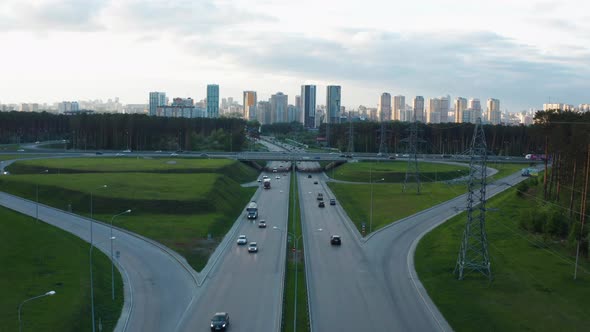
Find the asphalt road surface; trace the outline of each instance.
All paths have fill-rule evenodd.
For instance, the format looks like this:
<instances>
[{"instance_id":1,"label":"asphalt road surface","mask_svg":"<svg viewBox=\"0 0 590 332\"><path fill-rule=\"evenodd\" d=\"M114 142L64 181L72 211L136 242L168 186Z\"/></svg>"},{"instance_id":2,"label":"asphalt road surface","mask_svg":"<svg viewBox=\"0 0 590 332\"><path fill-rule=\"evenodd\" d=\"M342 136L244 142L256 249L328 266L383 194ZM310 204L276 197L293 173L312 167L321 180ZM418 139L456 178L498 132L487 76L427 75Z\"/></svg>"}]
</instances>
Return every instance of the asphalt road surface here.
<instances>
[{"instance_id":1,"label":"asphalt road surface","mask_svg":"<svg viewBox=\"0 0 590 332\"><path fill-rule=\"evenodd\" d=\"M115 256L118 251L120 256L116 260L126 285L124 310L117 326L117 331L173 331L182 314L192 299L196 287L196 283L191 274L171 255L157 246L141 239L126 232L115 229L112 234L116 238L113 245ZM40 204L39 209L39 219L69 232L89 242L90 238L90 220L52 208ZM0 193L0 205L7 207L21 213L34 217L36 213L36 203L4 193ZM110 257L110 226L93 222L93 241L99 249Z\"/></svg>"},{"instance_id":2,"label":"asphalt road surface","mask_svg":"<svg viewBox=\"0 0 590 332\"><path fill-rule=\"evenodd\" d=\"M425 292L416 275L413 263L414 250L418 240L429 230L460 212L466 205L465 194L452 200L399 221L373 234L367 239L363 239L339 205L318 208L317 193L322 191L325 201L334 196L323 182L323 176L313 175L311 180L304 176L299 177L301 203L304 228L304 237L312 327L314 331L336 330L341 331L365 331L372 330L395 331L448 331L452 330ZM487 186L488 198L523 179L518 173ZM339 247L330 245L329 238L332 234L341 235L343 244ZM318 186L312 183L319 178Z\"/></svg>"},{"instance_id":3,"label":"asphalt road surface","mask_svg":"<svg viewBox=\"0 0 590 332\"><path fill-rule=\"evenodd\" d=\"M271 178L271 190L259 189L259 193L255 196L259 210L259 215L256 221L247 220L245 212L234 234L227 234L232 238L219 260L209 273L200 294L189 309L178 330L183 331L210 331L210 320L215 312L225 311L230 314L230 331L279 331L281 322L287 233L286 232L288 209L290 175L285 176L281 173L263 173ZM249 253L245 245L237 245L236 241L239 234L247 235L248 242L257 241L259 253ZM267 228L259 228L258 223L263 218L267 223Z\"/></svg>"}]
</instances>

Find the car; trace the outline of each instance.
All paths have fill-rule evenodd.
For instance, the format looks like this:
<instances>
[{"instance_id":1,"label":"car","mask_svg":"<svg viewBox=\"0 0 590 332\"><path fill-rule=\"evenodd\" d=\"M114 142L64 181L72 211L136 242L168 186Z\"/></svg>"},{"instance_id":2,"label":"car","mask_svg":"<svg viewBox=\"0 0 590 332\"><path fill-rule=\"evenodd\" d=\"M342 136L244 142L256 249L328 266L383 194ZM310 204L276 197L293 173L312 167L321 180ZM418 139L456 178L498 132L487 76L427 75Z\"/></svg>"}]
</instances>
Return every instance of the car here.
<instances>
[{"instance_id":1,"label":"car","mask_svg":"<svg viewBox=\"0 0 590 332\"><path fill-rule=\"evenodd\" d=\"M330 205L336 205L336 200L334 199L330 199Z\"/></svg>"},{"instance_id":2,"label":"car","mask_svg":"<svg viewBox=\"0 0 590 332\"><path fill-rule=\"evenodd\" d=\"M120 153L116 153L116 156L122 156L125 154Z\"/></svg>"},{"instance_id":3,"label":"car","mask_svg":"<svg viewBox=\"0 0 590 332\"><path fill-rule=\"evenodd\" d=\"M407 158L411 156L408 154L402 154L402 157Z\"/></svg>"},{"instance_id":4,"label":"car","mask_svg":"<svg viewBox=\"0 0 590 332\"><path fill-rule=\"evenodd\" d=\"M338 235L331 235L330 242L333 245L341 245L341 237Z\"/></svg>"},{"instance_id":5,"label":"car","mask_svg":"<svg viewBox=\"0 0 590 332\"><path fill-rule=\"evenodd\" d=\"M170 156L178 156L178 154L176 153L171 153Z\"/></svg>"},{"instance_id":6,"label":"car","mask_svg":"<svg viewBox=\"0 0 590 332\"><path fill-rule=\"evenodd\" d=\"M339 157L344 158L347 156L344 154L340 154Z\"/></svg>"},{"instance_id":7,"label":"car","mask_svg":"<svg viewBox=\"0 0 590 332\"><path fill-rule=\"evenodd\" d=\"M201 153L203 154L200 154L200 157L208 158L209 156L209 155L205 153Z\"/></svg>"},{"instance_id":8,"label":"car","mask_svg":"<svg viewBox=\"0 0 590 332\"><path fill-rule=\"evenodd\" d=\"M318 160L322 159L318 156L314 157L314 159Z\"/></svg>"},{"instance_id":9,"label":"car","mask_svg":"<svg viewBox=\"0 0 590 332\"><path fill-rule=\"evenodd\" d=\"M312 178L312 175L310 174L308 174L308 178Z\"/></svg>"},{"instance_id":10,"label":"car","mask_svg":"<svg viewBox=\"0 0 590 332\"><path fill-rule=\"evenodd\" d=\"M317 186L318 182L319 181L314 181L314 185L315 183Z\"/></svg>"},{"instance_id":11,"label":"car","mask_svg":"<svg viewBox=\"0 0 590 332\"><path fill-rule=\"evenodd\" d=\"M125 149L127 150L123 150L122 152L126 153L130 153L133 152L129 149Z\"/></svg>"},{"instance_id":12,"label":"car","mask_svg":"<svg viewBox=\"0 0 590 332\"><path fill-rule=\"evenodd\" d=\"M99 151L95 152L95 155L103 155L103 153L101 152L97 152Z\"/></svg>"},{"instance_id":13,"label":"car","mask_svg":"<svg viewBox=\"0 0 590 332\"><path fill-rule=\"evenodd\" d=\"M40 141L36 141L35 144L40 144Z\"/></svg>"},{"instance_id":14,"label":"car","mask_svg":"<svg viewBox=\"0 0 590 332\"><path fill-rule=\"evenodd\" d=\"M265 175L261 178L265 179L270 178L266 175Z\"/></svg>"},{"instance_id":15,"label":"car","mask_svg":"<svg viewBox=\"0 0 590 332\"><path fill-rule=\"evenodd\" d=\"M258 227L261 228L266 228L267 226L266 221L264 220L260 220L258 224Z\"/></svg>"},{"instance_id":16,"label":"car","mask_svg":"<svg viewBox=\"0 0 590 332\"><path fill-rule=\"evenodd\" d=\"M18 149L17 152L23 152L26 150L22 149Z\"/></svg>"},{"instance_id":17,"label":"car","mask_svg":"<svg viewBox=\"0 0 590 332\"><path fill-rule=\"evenodd\" d=\"M11 174L7 171L4 171L3 170L2 175L8 175Z\"/></svg>"},{"instance_id":18,"label":"car","mask_svg":"<svg viewBox=\"0 0 590 332\"><path fill-rule=\"evenodd\" d=\"M324 201L320 201L318 205L318 207L323 208L325 207L325 205Z\"/></svg>"},{"instance_id":19,"label":"car","mask_svg":"<svg viewBox=\"0 0 590 332\"><path fill-rule=\"evenodd\" d=\"M352 154L348 154L344 157L349 158L353 158L353 155Z\"/></svg>"},{"instance_id":20,"label":"car","mask_svg":"<svg viewBox=\"0 0 590 332\"><path fill-rule=\"evenodd\" d=\"M276 179L280 179L280 176L277 175L275 178Z\"/></svg>"},{"instance_id":21,"label":"car","mask_svg":"<svg viewBox=\"0 0 590 332\"><path fill-rule=\"evenodd\" d=\"M237 240L237 244L240 245L244 245L248 243L247 239L245 235L239 235Z\"/></svg>"},{"instance_id":22,"label":"car","mask_svg":"<svg viewBox=\"0 0 590 332\"><path fill-rule=\"evenodd\" d=\"M323 199L323 195L322 193L318 193L317 195L317 199L318 201L322 201Z\"/></svg>"},{"instance_id":23,"label":"car","mask_svg":"<svg viewBox=\"0 0 590 332\"><path fill-rule=\"evenodd\" d=\"M258 251L258 247L256 242L250 242L248 246L248 252L251 253L257 253Z\"/></svg>"},{"instance_id":24,"label":"car","mask_svg":"<svg viewBox=\"0 0 590 332\"><path fill-rule=\"evenodd\" d=\"M262 182L262 179L258 179L258 182Z\"/></svg>"},{"instance_id":25,"label":"car","mask_svg":"<svg viewBox=\"0 0 590 332\"><path fill-rule=\"evenodd\" d=\"M396 158L395 156L389 156L388 159L393 160L397 159Z\"/></svg>"},{"instance_id":26,"label":"car","mask_svg":"<svg viewBox=\"0 0 590 332\"><path fill-rule=\"evenodd\" d=\"M211 320L211 322L210 326L212 331L226 330L229 324L229 314L225 312L216 312Z\"/></svg>"},{"instance_id":27,"label":"car","mask_svg":"<svg viewBox=\"0 0 590 332\"><path fill-rule=\"evenodd\" d=\"M155 153L162 153L162 150L156 150Z\"/></svg>"}]
</instances>

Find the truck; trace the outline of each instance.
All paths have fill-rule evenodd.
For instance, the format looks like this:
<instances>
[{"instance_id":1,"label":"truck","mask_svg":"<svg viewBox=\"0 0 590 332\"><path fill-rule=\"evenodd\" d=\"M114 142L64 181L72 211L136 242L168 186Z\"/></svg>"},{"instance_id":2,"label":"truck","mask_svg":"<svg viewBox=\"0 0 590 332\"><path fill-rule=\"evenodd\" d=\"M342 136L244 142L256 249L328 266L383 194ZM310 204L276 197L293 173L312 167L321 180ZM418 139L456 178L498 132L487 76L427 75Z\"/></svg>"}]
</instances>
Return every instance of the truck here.
<instances>
[{"instance_id":1,"label":"truck","mask_svg":"<svg viewBox=\"0 0 590 332\"><path fill-rule=\"evenodd\" d=\"M258 210L257 205L255 201L253 201L249 203L246 209L247 213L247 219L257 219L258 214Z\"/></svg>"},{"instance_id":2,"label":"truck","mask_svg":"<svg viewBox=\"0 0 590 332\"><path fill-rule=\"evenodd\" d=\"M271 187L271 183L269 178L267 178L263 180L263 183L264 189L270 189Z\"/></svg>"}]
</instances>

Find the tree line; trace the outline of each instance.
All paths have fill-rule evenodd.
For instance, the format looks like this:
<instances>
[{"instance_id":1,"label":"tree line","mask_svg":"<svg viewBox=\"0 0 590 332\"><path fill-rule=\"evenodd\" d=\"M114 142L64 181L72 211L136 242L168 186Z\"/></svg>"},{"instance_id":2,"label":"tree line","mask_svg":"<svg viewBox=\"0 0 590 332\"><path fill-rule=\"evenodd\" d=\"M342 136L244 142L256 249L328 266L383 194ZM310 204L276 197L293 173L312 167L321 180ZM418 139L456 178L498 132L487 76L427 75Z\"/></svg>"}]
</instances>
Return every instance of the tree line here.
<instances>
[{"instance_id":1,"label":"tree line","mask_svg":"<svg viewBox=\"0 0 590 332\"><path fill-rule=\"evenodd\" d=\"M124 149L141 150L207 150L240 151L246 146L245 121L241 119L231 118L177 118L155 117L139 114L95 114L61 115L44 112L16 112L0 112L0 144L20 143L53 140L66 140L68 148L79 149L95 149L120 150Z\"/></svg>"}]
</instances>

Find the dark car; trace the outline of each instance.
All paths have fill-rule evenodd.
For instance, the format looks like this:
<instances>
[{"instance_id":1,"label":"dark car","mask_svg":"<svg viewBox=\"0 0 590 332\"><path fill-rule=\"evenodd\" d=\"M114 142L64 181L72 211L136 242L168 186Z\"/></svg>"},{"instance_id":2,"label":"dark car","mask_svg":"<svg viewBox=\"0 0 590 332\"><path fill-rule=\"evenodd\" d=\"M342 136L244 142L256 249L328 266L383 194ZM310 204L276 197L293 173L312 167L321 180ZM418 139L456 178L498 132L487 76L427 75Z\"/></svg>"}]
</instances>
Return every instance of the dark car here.
<instances>
[{"instance_id":1,"label":"dark car","mask_svg":"<svg viewBox=\"0 0 590 332\"><path fill-rule=\"evenodd\" d=\"M317 186L318 182L319 181L314 181L314 185L315 183Z\"/></svg>"},{"instance_id":2,"label":"dark car","mask_svg":"<svg viewBox=\"0 0 590 332\"><path fill-rule=\"evenodd\" d=\"M341 245L341 239L339 235L332 235L330 239L330 243L333 245Z\"/></svg>"},{"instance_id":3,"label":"dark car","mask_svg":"<svg viewBox=\"0 0 590 332\"><path fill-rule=\"evenodd\" d=\"M330 205L336 205L336 200L334 199L330 199Z\"/></svg>"},{"instance_id":4,"label":"dark car","mask_svg":"<svg viewBox=\"0 0 590 332\"><path fill-rule=\"evenodd\" d=\"M312 175L310 174L308 174L308 178L312 178Z\"/></svg>"},{"instance_id":5,"label":"dark car","mask_svg":"<svg viewBox=\"0 0 590 332\"><path fill-rule=\"evenodd\" d=\"M103 153L101 152L97 152L94 154L99 155L103 155Z\"/></svg>"},{"instance_id":6,"label":"dark car","mask_svg":"<svg viewBox=\"0 0 590 332\"><path fill-rule=\"evenodd\" d=\"M320 201L318 205L318 207L323 208L325 207L325 203L322 201Z\"/></svg>"},{"instance_id":7,"label":"dark car","mask_svg":"<svg viewBox=\"0 0 590 332\"><path fill-rule=\"evenodd\" d=\"M229 324L229 317L228 313L224 312L217 312L219 313L215 313L215 314L211 320L211 322L210 326L212 331L226 330L226 329Z\"/></svg>"}]
</instances>

